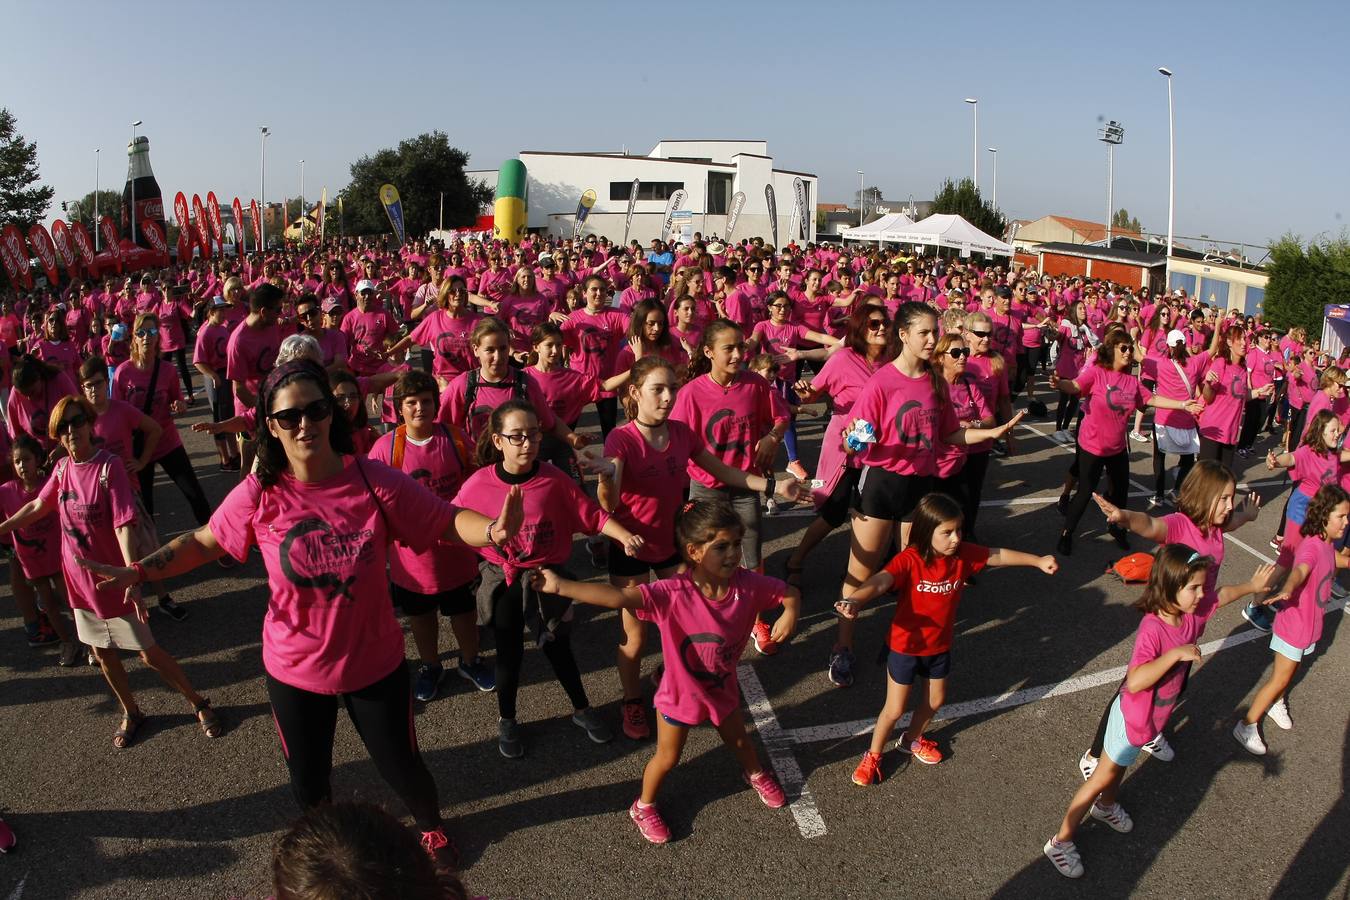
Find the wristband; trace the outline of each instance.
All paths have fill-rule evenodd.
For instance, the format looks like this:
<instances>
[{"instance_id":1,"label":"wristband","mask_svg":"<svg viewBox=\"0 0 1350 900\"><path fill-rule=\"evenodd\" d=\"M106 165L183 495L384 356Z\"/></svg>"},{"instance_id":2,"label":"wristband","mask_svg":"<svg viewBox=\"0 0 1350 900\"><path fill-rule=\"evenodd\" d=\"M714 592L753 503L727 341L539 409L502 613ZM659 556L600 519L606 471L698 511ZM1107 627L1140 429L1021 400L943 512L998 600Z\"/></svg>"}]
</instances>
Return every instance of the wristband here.
<instances>
[{"instance_id":1,"label":"wristband","mask_svg":"<svg viewBox=\"0 0 1350 900\"><path fill-rule=\"evenodd\" d=\"M485 537L488 544L499 549L502 547L494 538L492 533L497 523L498 519L492 519L487 525L485 531Z\"/></svg>"},{"instance_id":2,"label":"wristband","mask_svg":"<svg viewBox=\"0 0 1350 900\"><path fill-rule=\"evenodd\" d=\"M136 574L136 583L138 584L146 582L148 580L145 568L139 561L133 561L130 566Z\"/></svg>"}]
</instances>

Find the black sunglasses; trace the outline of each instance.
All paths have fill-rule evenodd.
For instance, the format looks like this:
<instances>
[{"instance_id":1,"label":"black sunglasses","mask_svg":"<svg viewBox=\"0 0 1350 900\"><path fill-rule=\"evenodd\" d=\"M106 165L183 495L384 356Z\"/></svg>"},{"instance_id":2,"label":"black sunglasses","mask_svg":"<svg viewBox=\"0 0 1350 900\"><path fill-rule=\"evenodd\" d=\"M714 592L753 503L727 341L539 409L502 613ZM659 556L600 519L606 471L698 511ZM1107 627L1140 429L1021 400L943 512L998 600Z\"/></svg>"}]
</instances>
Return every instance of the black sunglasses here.
<instances>
[{"instance_id":1,"label":"black sunglasses","mask_svg":"<svg viewBox=\"0 0 1350 900\"><path fill-rule=\"evenodd\" d=\"M970 350L966 348L958 348L954 347L946 351L948 355L957 360L961 359L969 355Z\"/></svg>"},{"instance_id":2,"label":"black sunglasses","mask_svg":"<svg viewBox=\"0 0 1350 900\"><path fill-rule=\"evenodd\" d=\"M978 338L989 338L993 332L989 331L978 331L971 329L969 333Z\"/></svg>"},{"instance_id":3,"label":"black sunglasses","mask_svg":"<svg viewBox=\"0 0 1350 900\"><path fill-rule=\"evenodd\" d=\"M886 320L878 318L876 319L869 319L867 323L869 330L877 331L884 330L886 326Z\"/></svg>"},{"instance_id":4,"label":"black sunglasses","mask_svg":"<svg viewBox=\"0 0 1350 900\"><path fill-rule=\"evenodd\" d=\"M62 419L58 424L58 434L66 433L89 424L89 418L85 413L80 412L67 419Z\"/></svg>"},{"instance_id":5,"label":"black sunglasses","mask_svg":"<svg viewBox=\"0 0 1350 900\"><path fill-rule=\"evenodd\" d=\"M136 336L143 338L153 337L157 337L159 333L159 329L156 327L148 327L135 331Z\"/></svg>"},{"instance_id":6,"label":"black sunglasses","mask_svg":"<svg viewBox=\"0 0 1350 900\"><path fill-rule=\"evenodd\" d=\"M312 423L322 422L331 416L333 405L332 401L326 398L320 398L303 407L295 407L274 412L269 414L268 418L276 421L279 427L286 431L293 431L298 428L302 418L306 418Z\"/></svg>"}]
</instances>

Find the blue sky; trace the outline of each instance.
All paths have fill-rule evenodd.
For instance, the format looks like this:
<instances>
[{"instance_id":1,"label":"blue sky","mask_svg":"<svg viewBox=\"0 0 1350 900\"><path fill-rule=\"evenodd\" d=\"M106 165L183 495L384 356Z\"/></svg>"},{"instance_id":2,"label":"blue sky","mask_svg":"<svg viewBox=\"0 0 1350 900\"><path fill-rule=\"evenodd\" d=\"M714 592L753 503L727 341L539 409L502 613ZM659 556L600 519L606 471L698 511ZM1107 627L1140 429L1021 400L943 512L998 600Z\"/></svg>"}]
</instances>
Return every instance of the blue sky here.
<instances>
[{"instance_id":1,"label":"blue sky","mask_svg":"<svg viewBox=\"0 0 1350 900\"><path fill-rule=\"evenodd\" d=\"M1127 133L1116 155L1115 199L1153 231L1166 230L1168 95L1158 65L1172 68L1177 114L1177 234L1262 243L1290 229L1305 236L1340 232L1350 211L1350 179L1346 178L1349 4L1310 2L1287 7L1252 3L738 3L681 2L657 17L642 4L509 3L96 3L9 3L0 17L13 39L0 56L0 102L17 115L22 134L38 143L42 177L67 201L93 189L95 148L102 148L100 187L121 190L131 121L139 118L166 201L178 190L247 200L259 194L259 125L268 124L267 196L298 194L303 157L307 195L344 186L351 160L423 131L443 129L477 168L493 168L522 149L648 151L660 138L764 138L779 167L818 173L822 201L852 202L860 170L890 198L929 197L942 179L971 171L972 117L963 97L978 97L982 189L993 186L989 147L998 146L998 202L1007 215L1029 219L1052 212L1099 220L1105 212L1105 147L1094 139L1101 119L1121 120Z\"/></svg>"}]
</instances>

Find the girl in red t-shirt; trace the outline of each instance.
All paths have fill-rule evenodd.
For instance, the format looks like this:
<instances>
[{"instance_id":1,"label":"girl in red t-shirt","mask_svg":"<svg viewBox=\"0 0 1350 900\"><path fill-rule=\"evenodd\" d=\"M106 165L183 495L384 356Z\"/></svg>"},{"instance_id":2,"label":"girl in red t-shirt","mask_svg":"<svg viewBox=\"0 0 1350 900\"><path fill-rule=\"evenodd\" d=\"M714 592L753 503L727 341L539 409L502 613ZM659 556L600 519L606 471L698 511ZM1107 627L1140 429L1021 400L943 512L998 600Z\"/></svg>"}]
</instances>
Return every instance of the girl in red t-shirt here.
<instances>
[{"instance_id":1,"label":"girl in red t-shirt","mask_svg":"<svg viewBox=\"0 0 1350 900\"><path fill-rule=\"evenodd\" d=\"M920 699L908 729L896 745L922 763L933 765L944 759L935 742L923 737L924 730L945 699L945 682L950 670L950 653L957 608L966 579L988 566L1033 566L1052 576L1058 569L1056 558L962 543L962 507L946 494L928 493L916 507L908 547L845 599L836 602L836 610L844 619L856 619L860 606L895 589L900 594L890 630L887 665L888 679L886 700L873 733L871 745L851 778L858 785L878 784L882 780L881 759L885 743L904 712L911 688L918 677L927 682L927 694Z\"/></svg>"}]
</instances>

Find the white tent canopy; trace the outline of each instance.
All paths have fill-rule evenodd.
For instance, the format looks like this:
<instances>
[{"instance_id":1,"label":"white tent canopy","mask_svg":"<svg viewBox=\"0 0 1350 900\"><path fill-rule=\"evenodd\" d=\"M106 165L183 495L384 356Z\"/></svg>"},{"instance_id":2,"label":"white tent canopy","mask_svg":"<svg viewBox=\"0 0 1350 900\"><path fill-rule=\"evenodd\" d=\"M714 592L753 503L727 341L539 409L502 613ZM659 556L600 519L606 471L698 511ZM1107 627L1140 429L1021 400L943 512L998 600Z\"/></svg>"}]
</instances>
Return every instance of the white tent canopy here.
<instances>
[{"instance_id":1,"label":"white tent canopy","mask_svg":"<svg viewBox=\"0 0 1350 900\"><path fill-rule=\"evenodd\" d=\"M946 214L934 214L908 227L888 233L884 240L893 242L959 249L964 253L976 252L992 255L1012 256L1013 247L984 233L958 215Z\"/></svg>"},{"instance_id":2,"label":"white tent canopy","mask_svg":"<svg viewBox=\"0 0 1350 900\"><path fill-rule=\"evenodd\" d=\"M842 230L840 233L843 240L886 241L894 242L896 239L890 236L891 232L908 229L915 224L913 220L901 213L889 213L872 222L856 227Z\"/></svg>"}]
</instances>

